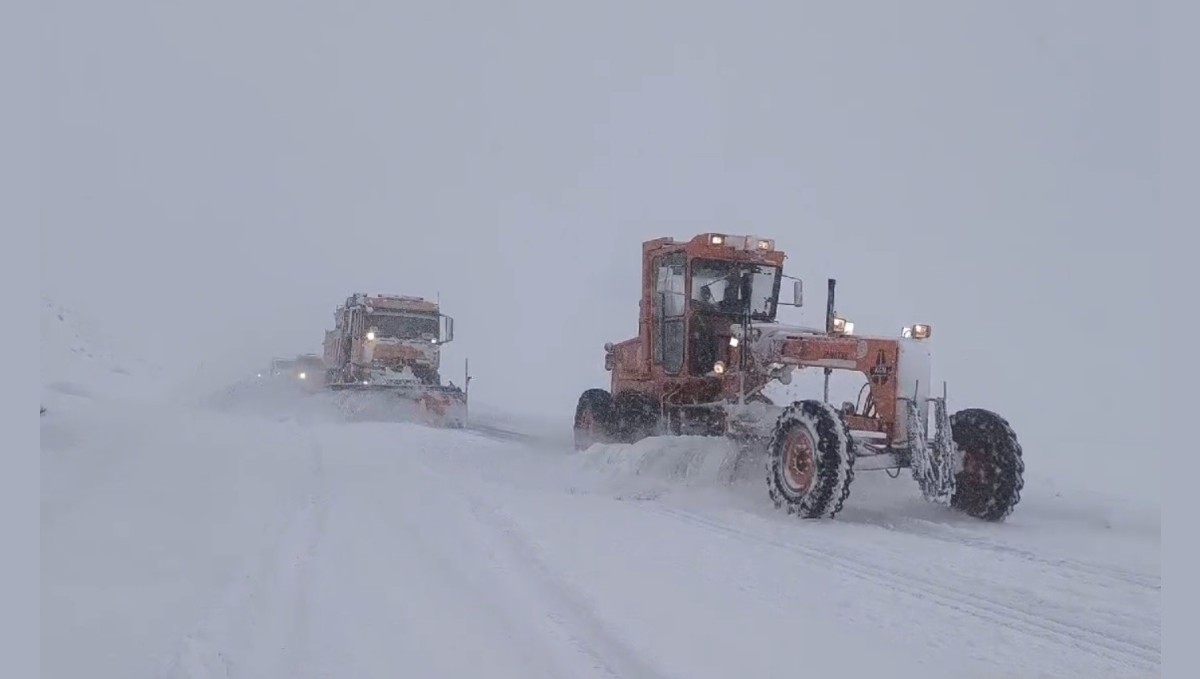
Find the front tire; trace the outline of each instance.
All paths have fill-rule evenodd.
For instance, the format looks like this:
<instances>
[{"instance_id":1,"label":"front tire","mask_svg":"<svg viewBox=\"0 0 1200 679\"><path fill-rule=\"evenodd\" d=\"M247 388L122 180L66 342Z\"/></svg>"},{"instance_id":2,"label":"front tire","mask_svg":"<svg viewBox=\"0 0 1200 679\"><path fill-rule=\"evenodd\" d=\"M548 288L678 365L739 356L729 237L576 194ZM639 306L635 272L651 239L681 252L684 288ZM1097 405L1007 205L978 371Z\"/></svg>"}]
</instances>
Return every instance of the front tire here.
<instances>
[{"instance_id":1,"label":"front tire","mask_svg":"<svg viewBox=\"0 0 1200 679\"><path fill-rule=\"evenodd\" d=\"M615 417L615 410L611 394L603 389L588 389L580 396L574 418L574 443L577 451L585 450L594 444L611 442L614 433Z\"/></svg>"},{"instance_id":2,"label":"front tire","mask_svg":"<svg viewBox=\"0 0 1200 679\"><path fill-rule=\"evenodd\" d=\"M962 468L956 474L956 489L950 503L953 508L979 519L995 522L1002 521L1010 515L1019 501L1023 483L1023 452L1015 433L1007 421L996 413L982 409L965 409L950 416L952 436L955 445L962 454Z\"/></svg>"},{"instance_id":3,"label":"front tire","mask_svg":"<svg viewBox=\"0 0 1200 679\"><path fill-rule=\"evenodd\" d=\"M842 414L830 405L818 400L806 400L793 403L780 414L768 446L767 469L768 492L776 507L805 518L819 518L827 514L831 519L840 511L849 491L853 476L852 442L850 432Z\"/></svg>"}]
</instances>

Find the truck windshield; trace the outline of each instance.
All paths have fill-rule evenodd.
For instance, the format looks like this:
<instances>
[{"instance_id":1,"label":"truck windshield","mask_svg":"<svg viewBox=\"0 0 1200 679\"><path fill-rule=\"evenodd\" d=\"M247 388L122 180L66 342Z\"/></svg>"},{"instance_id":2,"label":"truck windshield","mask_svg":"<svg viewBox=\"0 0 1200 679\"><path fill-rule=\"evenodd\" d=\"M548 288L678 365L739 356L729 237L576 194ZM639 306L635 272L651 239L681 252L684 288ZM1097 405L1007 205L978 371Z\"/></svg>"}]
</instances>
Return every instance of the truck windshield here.
<instances>
[{"instance_id":1,"label":"truck windshield","mask_svg":"<svg viewBox=\"0 0 1200 679\"><path fill-rule=\"evenodd\" d=\"M376 313L369 316L366 324L368 328L374 328L376 333L380 337L388 337L400 339L437 339L439 334L439 320L438 316L398 314L380 314Z\"/></svg>"},{"instance_id":2,"label":"truck windshield","mask_svg":"<svg viewBox=\"0 0 1200 679\"><path fill-rule=\"evenodd\" d=\"M706 311L727 314L742 314L748 309L753 317L764 320L773 318L777 300L779 275L780 271L776 266L717 260L696 259L692 263L691 297ZM742 280L747 284L743 289Z\"/></svg>"}]
</instances>

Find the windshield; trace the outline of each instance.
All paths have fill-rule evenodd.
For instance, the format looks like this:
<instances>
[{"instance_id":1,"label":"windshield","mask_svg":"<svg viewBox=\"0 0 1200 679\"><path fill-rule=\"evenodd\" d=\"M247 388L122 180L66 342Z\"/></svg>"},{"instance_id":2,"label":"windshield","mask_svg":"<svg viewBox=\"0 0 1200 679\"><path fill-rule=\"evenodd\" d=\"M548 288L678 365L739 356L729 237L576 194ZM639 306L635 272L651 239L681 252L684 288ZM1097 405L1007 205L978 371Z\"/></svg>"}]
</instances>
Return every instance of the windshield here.
<instances>
[{"instance_id":1,"label":"windshield","mask_svg":"<svg viewBox=\"0 0 1200 679\"><path fill-rule=\"evenodd\" d=\"M700 304L703 310L728 314L742 314L748 309L754 318L768 319L774 316L779 280L779 268L775 266L716 260L697 259L692 262L692 299Z\"/></svg>"},{"instance_id":2,"label":"windshield","mask_svg":"<svg viewBox=\"0 0 1200 679\"><path fill-rule=\"evenodd\" d=\"M368 329L373 327L378 337L389 337L401 339L437 339L439 334L439 321L438 316L397 314L376 314L368 316L366 325Z\"/></svg>"}]
</instances>

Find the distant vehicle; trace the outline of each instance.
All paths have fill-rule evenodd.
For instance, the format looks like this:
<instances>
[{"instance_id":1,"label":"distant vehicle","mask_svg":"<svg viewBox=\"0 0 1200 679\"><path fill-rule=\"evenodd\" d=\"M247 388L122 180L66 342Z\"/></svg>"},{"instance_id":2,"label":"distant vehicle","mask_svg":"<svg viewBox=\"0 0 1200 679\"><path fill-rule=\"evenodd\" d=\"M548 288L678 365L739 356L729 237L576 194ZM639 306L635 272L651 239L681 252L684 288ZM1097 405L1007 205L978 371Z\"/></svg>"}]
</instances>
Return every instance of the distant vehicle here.
<instances>
[{"instance_id":1,"label":"distant vehicle","mask_svg":"<svg viewBox=\"0 0 1200 679\"><path fill-rule=\"evenodd\" d=\"M296 359L273 358L268 372L268 376L273 377L293 377L296 369Z\"/></svg>"},{"instance_id":2,"label":"distant vehicle","mask_svg":"<svg viewBox=\"0 0 1200 679\"><path fill-rule=\"evenodd\" d=\"M325 387L325 379L326 369L322 358L316 354L303 354L293 358L273 358L269 369L266 374L267 378L275 380L285 380L309 391L318 391ZM259 377L264 377L260 372Z\"/></svg>"}]
</instances>

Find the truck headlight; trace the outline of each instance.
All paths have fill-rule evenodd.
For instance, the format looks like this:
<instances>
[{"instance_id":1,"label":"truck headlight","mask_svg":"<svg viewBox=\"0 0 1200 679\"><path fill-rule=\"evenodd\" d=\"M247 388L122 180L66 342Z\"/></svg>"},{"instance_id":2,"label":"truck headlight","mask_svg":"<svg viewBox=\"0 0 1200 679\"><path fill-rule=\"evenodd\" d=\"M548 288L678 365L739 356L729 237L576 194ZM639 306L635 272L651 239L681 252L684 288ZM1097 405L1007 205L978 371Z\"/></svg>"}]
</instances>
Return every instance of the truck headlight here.
<instances>
[{"instance_id":1,"label":"truck headlight","mask_svg":"<svg viewBox=\"0 0 1200 679\"><path fill-rule=\"evenodd\" d=\"M931 334L931 326L927 324L915 324L911 326L905 326L902 331L902 337L914 339L927 339Z\"/></svg>"},{"instance_id":2,"label":"truck headlight","mask_svg":"<svg viewBox=\"0 0 1200 679\"><path fill-rule=\"evenodd\" d=\"M729 340L729 346L734 348L738 347L739 343L739 338L735 336L731 336Z\"/></svg>"},{"instance_id":3,"label":"truck headlight","mask_svg":"<svg viewBox=\"0 0 1200 679\"><path fill-rule=\"evenodd\" d=\"M369 341L373 341L376 339L376 335L374 331L368 331L366 334L366 339Z\"/></svg>"},{"instance_id":4,"label":"truck headlight","mask_svg":"<svg viewBox=\"0 0 1200 679\"><path fill-rule=\"evenodd\" d=\"M717 361L713 367L713 372L718 375L722 375L725 371L726 367L723 361Z\"/></svg>"},{"instance_id":5,"label":"truck headlight","mask_svg":"<svg viewBox=\"0 0 1200 679\"><path fill-rule=\"evenodd\" d=\"M299 379L304 380L308 377L307 376L305 372L301 372L297 375Z\"/></svg>"}]
</instances>

